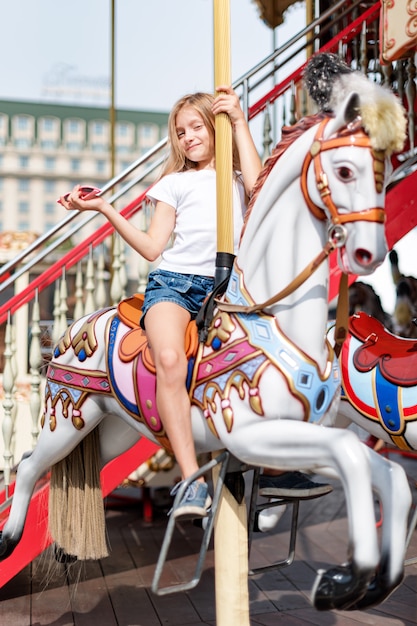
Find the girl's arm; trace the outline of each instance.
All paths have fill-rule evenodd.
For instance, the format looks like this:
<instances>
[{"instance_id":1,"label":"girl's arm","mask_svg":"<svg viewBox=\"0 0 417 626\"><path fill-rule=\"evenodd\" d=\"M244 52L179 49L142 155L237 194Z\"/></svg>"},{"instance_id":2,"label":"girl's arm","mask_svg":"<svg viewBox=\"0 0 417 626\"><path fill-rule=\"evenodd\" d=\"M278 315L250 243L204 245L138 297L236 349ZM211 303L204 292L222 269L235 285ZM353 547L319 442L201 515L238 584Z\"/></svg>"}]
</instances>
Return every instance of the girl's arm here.
<instances>
[{"instance_id":1,"label":"girl's arm","mask_svg":"<svg viewBox=\"0 0 417 626\"><path fill-rule=\"evenodd\" d=\"M262 167L262 163L254 143L237 95L230 86L219 86L216 90L220 94L215 98L212 111L215 115L219 113L224 112L228 114L230 118L237 148L239 153L242 175L246 193L249 197Z\"/></svg>"},{"instance_id":2,"label":"girl's arm","mask_svg":"<svg viewBox=\"0 0 417 626\"><path fill-rule=\"evenodd\" d=\"M60 198L61 204L68 210L76 209L81 211L90 210L96 210L109 220L115 229L126 242L130 246L147 260L151 262L155 261L164 250L174 229L175 223L175 209L164 202L157 202L155 209L148 231L144 232L133 225L110 204L101 197L96 197L89 200L82 200L80 196L80 187L78 184L65 200L64 196Z\"/></svg>"}]
</instances>

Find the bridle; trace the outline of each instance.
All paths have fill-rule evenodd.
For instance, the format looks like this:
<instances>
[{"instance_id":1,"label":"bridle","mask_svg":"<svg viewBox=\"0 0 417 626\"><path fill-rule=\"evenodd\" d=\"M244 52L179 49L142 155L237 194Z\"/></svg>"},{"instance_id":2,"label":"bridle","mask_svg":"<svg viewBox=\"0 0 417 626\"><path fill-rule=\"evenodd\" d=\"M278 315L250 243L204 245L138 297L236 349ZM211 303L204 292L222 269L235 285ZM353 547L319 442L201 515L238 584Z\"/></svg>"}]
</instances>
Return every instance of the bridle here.
<instances>
[{"instance_id":1,"label":"bridle","mask_svg":"<svg viewBox=\"0 0 417 626\"><path fill-rule=\"evenodd\" d=\"M314 203L308 191L307 176L309 166L313 161L316 185L324 204L328 211L331 221L334 225L357 221L370 221L380 223L385 223L385 212L384 207L377 207L357 212L341 214L333 201L326 174L322 166L321 155L324 151L342 147L355 146L370 149L374 159L375 182L378 190L382 192L384 177L384 154L373 149L369 137L360 125L360 118L350 124L336 136L324 140L324 131L331 118L325 118L319 124L312 144L304 160L300 179L303 196L309 209L317 219L324 220L328 218L324 209Z\"/></svg>"},{"instance_id":2,"label":"bridle","mask_svg":"<svg viewBox=\"0 0 417 626\"><path fill-rule=\"evenodd\" d=\"M379 223L384 223L386 216L384 207L376 207L361 211L346 214L339 212L333 200L327 177L322 165L321 155L324 151L346 146L362 147L371 150L374 160L375 184L377 189L382 191L384 179L384 153L373 149L369 137L362 128L360 117L351 123L335 136L324 140L324 132L327 125L332 118L324 118L319 124L312 144L303 162L300 184L305 201L311 213L318 219L322 221L330 218L329 239L316 258L305 267L293 280L289 285L266 301L258 304L248 305L242 305L224 302L216 300L217 307L222 311L231 312L253 313L264 309L280 301L292 293L309 278L335 249L343 246L346 242L347 232L343 224L359 221L367 221ZM347 275L343 273L339 287L339 304L336 325L335 340L335 351L339 352L347 332ZM308 191L307 178L309 167L313 161L316 186L328 212L314 203Z\"/></svg>"}]
</instances>

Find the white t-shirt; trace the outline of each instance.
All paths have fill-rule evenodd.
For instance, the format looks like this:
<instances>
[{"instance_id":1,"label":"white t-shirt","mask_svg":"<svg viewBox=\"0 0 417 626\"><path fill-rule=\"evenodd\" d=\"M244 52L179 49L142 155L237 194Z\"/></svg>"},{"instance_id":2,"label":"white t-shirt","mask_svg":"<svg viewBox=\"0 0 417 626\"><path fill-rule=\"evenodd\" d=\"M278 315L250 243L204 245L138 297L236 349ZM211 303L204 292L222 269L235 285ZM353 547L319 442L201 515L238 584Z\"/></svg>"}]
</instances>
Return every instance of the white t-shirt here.
<instances>
[{"instance_id":1,"label":"white t-shirt","mask_svg":"<svg viewBox=\"0 0 417 626\"><path fill-rule=\"evenodd\" d=\"M173 245L164 251L159 268L185 274L194 274L214 277L217 247L216 170L205 169L203 170L190 170L166 175L153 186L147 196L155 205L158 200L166 203L174 208L176 213L176 220ZM246 210L244 186L235 176L233 182L233 220L235 253L237 252L243 221L243 217Z\"/></svg>"}]
</instances>

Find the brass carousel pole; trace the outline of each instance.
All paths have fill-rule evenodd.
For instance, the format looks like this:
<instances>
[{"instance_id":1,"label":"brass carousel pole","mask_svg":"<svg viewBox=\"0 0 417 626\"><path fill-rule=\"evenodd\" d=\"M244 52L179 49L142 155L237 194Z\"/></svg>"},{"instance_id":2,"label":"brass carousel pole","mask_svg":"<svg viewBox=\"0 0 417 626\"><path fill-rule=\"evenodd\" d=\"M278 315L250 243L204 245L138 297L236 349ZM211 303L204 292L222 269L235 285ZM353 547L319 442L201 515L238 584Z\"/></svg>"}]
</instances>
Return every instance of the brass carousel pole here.
<instances>
[{"instance_id":1,"label":"brass carousel pole","mask_svg":"<svg viewBox=\"0 0 417 626\"><path fill-rule=\"evenodd\" d=\"M216 604L216 626L249 626L248 557L247 511L244 496L244 484L241 472L226 475L226 480L219 503L215 522L214 541ZM232 194L233 169L232 154L232 129L228 114L222 113L216 116L216 144L215 149L217 192L217 240L216 285L229 276L234 256ZM230 11L229 0L214 0L214 70L215 86L231 84L230 23ZM218 475L217 465L213 472L213 478L216 483Z\"/></svg>"},{"instance_id":2,"label":"brass carousel pole","mask_svg":"<svg viewBox=\"0 0 417 626\"><path fill-rule=\"evenodd\" d=\"M110 136L110 177L112 181L115 176L115 160L116 156L115 137L116 110L115 101L115 51L116 26L115 5L116 0L111 0L110 3L110 56L110 101L109 114ZM115 285L115 280L119 277L114 275L113 263L114 259L114 253L117 235L115 231L111 236L110 259L110 301L117 300L117 296L114 298L112 294L118 293L118 286ZM111 191L112 195L114 192L114 187Z\"/></svg>"},{"instance_id":3,"label":"brass carousel pole","mask_svg":"<svg viewBox=\"0 0 417 626\"><path fill-rule=\"evenodd\" d=\"M115 109L115 0L111 0L111 91L110 114L110 132L111 134L110 139L111 161L111 179L113 179L115 175L115 116L116 118Z\"/></svg>"},{"instance_id":4,"label":"brass carousel pole","mask_svg":"<svg viewBox=\"0 0 417 626\"><path fill-rule=\"evenodd\" d=\"M221 113L216 116L215 124L216 136L215 152L216 166L217 192L217 247L216 272L216 284L229 276L233 260L234 245L233 240L232 184L232 130L230 120L226 113ZM231 84L230 15L229 0L214 0L214 74L215 86Z\"/></svg>"},{"instance_id":5,"label":"brass carousel pole","mask_svg":"<svg viewBox=\"0 0 417 626\"><path fill-rule=\"evenodd\" d=\"M315 9L315 4L314 0L306 0L306 25L308 25L312 23L314 19ZM308 60L313 54L314 52L314 47L313 43L311 43L307 46L306 51L306 56Z\"/></svg>"}]
</instances>

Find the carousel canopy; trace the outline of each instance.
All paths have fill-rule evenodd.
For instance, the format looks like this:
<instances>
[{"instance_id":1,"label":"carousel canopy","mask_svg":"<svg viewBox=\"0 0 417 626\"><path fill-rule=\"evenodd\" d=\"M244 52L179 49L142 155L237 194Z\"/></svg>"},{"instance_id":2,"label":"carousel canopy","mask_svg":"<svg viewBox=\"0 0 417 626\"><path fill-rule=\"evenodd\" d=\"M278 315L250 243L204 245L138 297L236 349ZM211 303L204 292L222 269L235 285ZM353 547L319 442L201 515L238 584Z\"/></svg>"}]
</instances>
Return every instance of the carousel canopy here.
<instances>
[{"instance_id":1,"label":"carousel canopy","mask_svg":"<svg viewBox=\"0 0 417 626\"><path fill-rule=\"evenodd\" d=\"M253 0L258 7L261 19L271 28L274 28L283 23L283 13L289 6L299 1L300 0Z\"/></svg>"}]
</instances>

